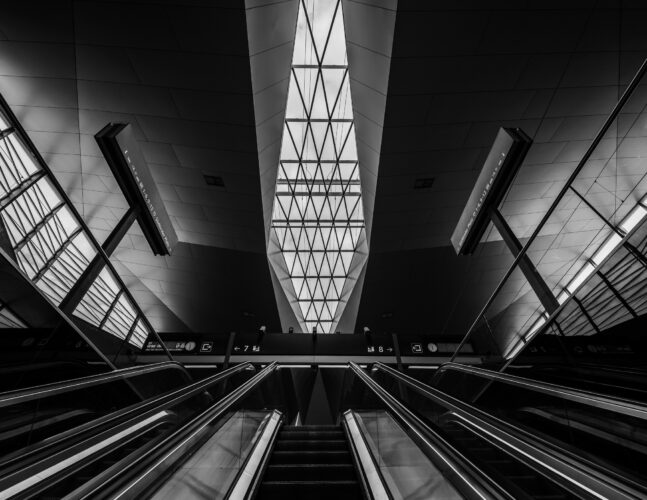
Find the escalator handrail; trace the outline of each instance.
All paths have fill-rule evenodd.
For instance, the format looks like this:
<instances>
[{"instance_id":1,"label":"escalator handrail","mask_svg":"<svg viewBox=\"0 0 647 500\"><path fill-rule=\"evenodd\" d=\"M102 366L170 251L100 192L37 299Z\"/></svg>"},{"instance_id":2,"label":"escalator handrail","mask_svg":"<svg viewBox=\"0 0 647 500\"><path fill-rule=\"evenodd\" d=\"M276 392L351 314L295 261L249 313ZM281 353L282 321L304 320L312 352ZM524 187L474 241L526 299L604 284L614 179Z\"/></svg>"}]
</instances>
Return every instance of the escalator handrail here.
<instances>
[{"instance_id":1,"label":"escalator handrail","mask_svg":"<svg viewBox=\"0 0 647 500\"><path fill-rule=\"evenodd\" d=\"M110 372L83 377L70 380L10 391L0 394L0 408L23 403L72 391L95 386L118 380L122 380L136 376L168 369L177 369L187 375L188 373L182 364L175 361L163 361L165 362L156 363L143 366L138 366L115 370Z\"/></svg>"},{"instance_id":2,"label":"escalator handrail","mask_svg":"<svg viewBox=\"0 0 647 500\"><path fill-rule=\"evenodd\" d=\"M21 472L30 467L36 467L40 464L51 461L53 454L58 450L65 449L80 441L86 437L96 433L105 428L114 426L136 415L141 415L145 412L152 413L173 406L204 392L210 386L240 372L254 368L251 362L244 362L219 373L161 395L121 409L80 425L73 429L65 431L42 443L36 443L33 447L24 449L19 455L3 458L0 464L0 471L5 470L0 480L17 472ZM21 469L14 470L17 464ZM27 460L32 460L26 464Z\"/></svg>"},{"instance_id":3,"label":"escalator handrail","mask_svg":"<svg viewBox=\"0 0 647 500\"><path fill-rule=\"evenodd\" d=\"M353 362L349 362L349 366L356 376L384 402L398 419L405 423L415 434L415 440L425 448L425 453L442 472L450 471L451 476L450 482L469 499L512 499L512 497L473 463L416 415L369 376L363 369Z\"/></svg>"},{"instance_id":4,"label":"escalator handrail","mask_svg":"<svg viewBox=\"0 0 647 500\"><path fill-rule=\"evenodd\" d=\"M448 370L458 371L500 382L582 404L645 420L647 420L647 406L638 402L599 394L583 390L574 389L556 384L533 380L505 373L496 372L476 367L468 366L456 363L445 363L438 368L435 377L439 377L440 372Z\"/></svg>"},{"instance_id":5,"label":"escalator handrail","mask_svg":"<svg viewBox=\"0 0 647 500\"><path fill-rule=\"evenodd\" d=\"M606 469L551 444L507 421L502 420L441 391L425 384L384 364L377 362L372 366L386 373L405 385L412 388L426 398L442 406L463 424L482 436L488 436L491 443L535 470L543 470L542 474L577 494L587 494L596 498L633 499L644 498L644 492L635 488L636 484L627 479L608 474Z\"/></svg>"},{"instance_id":6,"label":"escalator handrail","mask_svg":"<svg viewBox=\"0 0 647 500\"><path fill-rule=\"evenodd\" d=\"M278 368L278 363L274 361L248 380L198 415L151 448L137 454L117 471L111 474L101 475L83 486L83 494L77 498L95 498L100 492L105 497L114 499L125 498L138 498L141 489L149 487L151 482L164 473L163 466L179 459L196 445L195 437L200 434L209 423L223 416L233 405L252 391L264 380ZM113 484L138 467L144 467L144 471L136 473L135 477L125 477L125 484L119 485Z\"/></svg>"}]
</instances>

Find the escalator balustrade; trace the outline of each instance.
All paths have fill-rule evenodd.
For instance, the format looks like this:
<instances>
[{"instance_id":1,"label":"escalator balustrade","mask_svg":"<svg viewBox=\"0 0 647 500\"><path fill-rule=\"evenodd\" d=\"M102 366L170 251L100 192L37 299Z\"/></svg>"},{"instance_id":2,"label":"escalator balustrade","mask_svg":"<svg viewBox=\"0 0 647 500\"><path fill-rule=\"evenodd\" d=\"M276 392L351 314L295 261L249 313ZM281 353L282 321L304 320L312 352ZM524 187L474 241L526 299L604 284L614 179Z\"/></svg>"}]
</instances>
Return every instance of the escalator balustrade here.
<instances>
[{"instance_id":1,"label":"escalator balustrade","mask_svg":"<svg viewBox=\"0 0 647 500\"><path fill-rule=\"evenodd\" d=\"M0 479L0 497L7 498L17 492L19 498L178 498L176 493L183 490L182 498L193 498L188 492L209 492L209 498L227 498L235 491L239 498L277 499L294 498L319 499L398 498L560 500L583 498L619 500L646 498L638 481L619 470L597 466L583 445L581 456L555 446L539 432L527 433L533 422L554 437L574 431L595 436L600 443L643 453L645 436L625 426L598 425L589 411L567 413L557 406L524 405L515 409L519 426L430 387L379 363L370 374L351 362L343 379L338 414L331 417L344 425L301 425L298 410L290 409L295 395L279 394L288 372L281 373L281 366L274 362L257 373L247 363L164 395L97 419L103 422L115 420L114 430L103 424L83 435L83 440L70 438L67 432L56 451L62 465L75 456L77 461L46 474L43 481L34 481L40 462L31 460L19 478L15 467ZM16 488L10 480L15 476L27 486ZM605 412L614 406L608 400ZM641 408L629 409L638 415Z\"/></svg>"}]
</instances>

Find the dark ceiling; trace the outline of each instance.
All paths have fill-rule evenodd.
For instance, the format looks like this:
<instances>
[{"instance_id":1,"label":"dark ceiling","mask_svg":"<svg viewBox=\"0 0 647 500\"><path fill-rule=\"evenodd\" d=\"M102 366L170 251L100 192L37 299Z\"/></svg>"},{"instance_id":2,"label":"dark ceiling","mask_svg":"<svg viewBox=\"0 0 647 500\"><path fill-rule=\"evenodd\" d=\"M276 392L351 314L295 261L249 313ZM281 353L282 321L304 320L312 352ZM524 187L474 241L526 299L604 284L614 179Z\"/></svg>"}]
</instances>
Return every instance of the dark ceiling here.
<instances>
[{"instance_id":1,"label":"dark ceiling","mask_svg":"<svg viewBox=\"0 0 647 500\"><path fill-rule=\"evenodd\" d=\"M114 256L119 271L155 327L160 330L231 331L267 324L270 331L280 327L266 256L257 135L247 22L248 9L296 1L56 1L1 3L0 8L0 90L99 240L105 239L127 207L92 136L109 121L132 122L181 242L173 257L153 257L139 229L134 228ZM462 334L512 260L494 232L473 258L456 258L448 240L499 126L519 126L536 141L501 210L521 239L531 233L647 52L647 11L639 1L398 1L382 136L369 261L357 323L377 330L423 330L429 333ZM204 174L222 176L225 187L207 186ZM368 1L374 9L393 9L396 1ZM430 189L414 189L416 179L434 179ZM253 29L282 30L280 23L258 23ZM276 50L286 50L282 40Z\"/></svg>"}]
</instances>

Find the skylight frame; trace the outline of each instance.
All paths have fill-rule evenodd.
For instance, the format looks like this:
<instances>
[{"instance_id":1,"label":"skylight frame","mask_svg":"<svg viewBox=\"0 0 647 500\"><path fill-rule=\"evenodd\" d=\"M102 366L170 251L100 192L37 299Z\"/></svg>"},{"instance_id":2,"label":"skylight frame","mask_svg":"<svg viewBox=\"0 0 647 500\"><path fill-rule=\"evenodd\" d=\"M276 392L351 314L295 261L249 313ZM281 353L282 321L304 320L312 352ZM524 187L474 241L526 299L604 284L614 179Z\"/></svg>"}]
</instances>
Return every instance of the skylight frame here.
<instances>
[{"instance_id":1,"label":"skylight frame","mask_svg":"<svg viewBox=\"0 0 647 500\"><path fill-rule=\"evenodd\" d=\"M30 151L29 147L10 118L0 111L0 217L7 231L17 264L26 275L55 305L59 305L99 252L95 241L50 173ZM74 314L93 325L141 349L152 330L119 277L107 266L104 270L106 274L99 276L81 302L85 308L78 307ZM92 306L91 296L105 295L108 285L107 280L115 286L124 300L106 312L105 317L87 313ZM102 300L111 300L109 294Z\"/></svg>"},{"instance_id":2,"label":"skylight frame","mask_svg":"<svg viewBox=\"0 0 647 500\"><path fill-rule=\"evenodd\" d=\"M335 329L357 278L359 263L367 252L366 227L350 87L350 79L343 20L342 0L300 0L286 108L270 226L270 242L268 249L270 261L280 276L281 285L302 330L308 332L331 333Z\"/></svg>"}]
</instances>

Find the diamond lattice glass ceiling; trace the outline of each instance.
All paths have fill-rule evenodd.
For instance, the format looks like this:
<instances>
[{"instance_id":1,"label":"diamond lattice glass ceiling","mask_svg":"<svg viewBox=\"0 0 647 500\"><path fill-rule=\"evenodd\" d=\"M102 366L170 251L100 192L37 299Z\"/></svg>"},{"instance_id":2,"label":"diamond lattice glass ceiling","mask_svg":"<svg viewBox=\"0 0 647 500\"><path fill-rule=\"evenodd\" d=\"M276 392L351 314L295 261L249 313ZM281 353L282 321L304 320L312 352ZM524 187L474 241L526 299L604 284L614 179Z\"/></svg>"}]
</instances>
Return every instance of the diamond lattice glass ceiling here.
<instances>
[{"instance_id":1,"label":"diamond lattice glass ceiling","mask_svg":"<svg viewBox=\"0 0 647 500\"><path fill-rule=\"evenodd\" d=\"M365 227L353 117L341 0L301 0L299 8L271 225L269 257L302 330L328 333L334 331L357 279L358 270L365 261L366 249Z\"/></svg>"}]
</instances>

